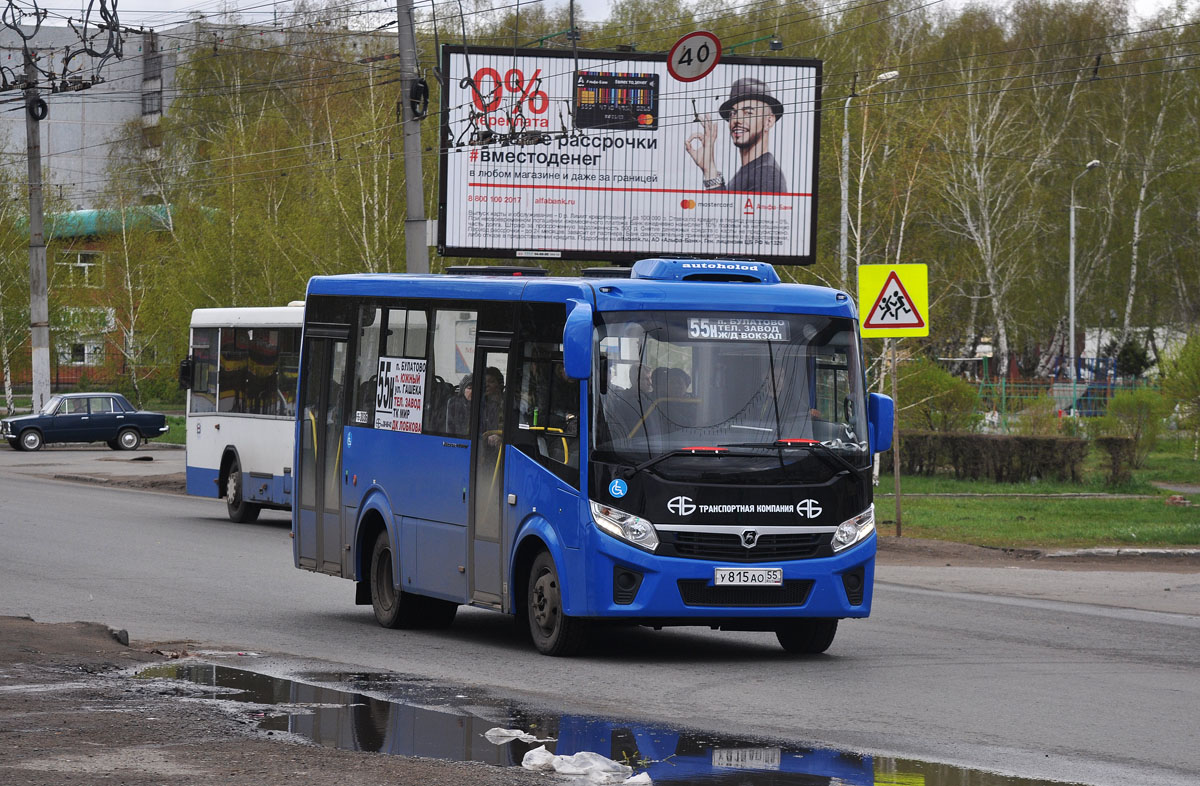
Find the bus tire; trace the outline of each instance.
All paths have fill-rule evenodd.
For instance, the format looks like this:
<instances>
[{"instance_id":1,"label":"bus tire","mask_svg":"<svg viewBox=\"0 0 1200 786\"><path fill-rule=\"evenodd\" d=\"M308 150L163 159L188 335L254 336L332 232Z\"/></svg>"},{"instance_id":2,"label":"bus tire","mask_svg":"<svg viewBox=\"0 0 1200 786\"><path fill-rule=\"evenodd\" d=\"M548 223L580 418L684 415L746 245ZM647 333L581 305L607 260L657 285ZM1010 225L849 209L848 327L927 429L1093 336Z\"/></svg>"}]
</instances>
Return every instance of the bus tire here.
<instances>
[{"instance_id":1,"label":"bus tire","mask_svg":"<svg viewBox=\"0 0 1200 786\"><path fill-rule=\"evenodd\" d=\"M378 533L372 548L369 575L369 584L372 607L378 624L383 627L392 629L413 627L411 616L413 604L407 594L397 589L394 579L392 550L387 530Z\"/></svg>"},{"instance_id":2,"label":"bus tire","mask_svg":"<svg viewBox=\"0 0 1200 786\"><path fill-rule=\"evenodd\" d=\"M240 463L235 457L230 466L226 484L226 497L228 518L235 523L251 523L257 520L261 509L260 505L246 501L243 496Z\"/></svg>"},{"instance_id":3,"label":"bus tire","mask_svg":"<svg viewBox=\"0 0 1200 786\"><path fill-rule=\"evenodd\" d=\"M817 618L791 621L776 629L776 636L781 646L788 652L794 654L822 654L829 648L834 640L838 625L838 618Z\"/></svg>"},{"instance_id":4,"label":"bus tire","mask_svg":"<svg viewBox=\"0 0 1200 786\"><path fill-rule=\"evenodd\" d=\"M581 650L586 640L589 625L583 620L563 614L561 586L552 556L544 550L534 560L528 576L527 607L528 628L535 647L541 654L563 657L576 654Z\"/></svg>"}]
</instances>

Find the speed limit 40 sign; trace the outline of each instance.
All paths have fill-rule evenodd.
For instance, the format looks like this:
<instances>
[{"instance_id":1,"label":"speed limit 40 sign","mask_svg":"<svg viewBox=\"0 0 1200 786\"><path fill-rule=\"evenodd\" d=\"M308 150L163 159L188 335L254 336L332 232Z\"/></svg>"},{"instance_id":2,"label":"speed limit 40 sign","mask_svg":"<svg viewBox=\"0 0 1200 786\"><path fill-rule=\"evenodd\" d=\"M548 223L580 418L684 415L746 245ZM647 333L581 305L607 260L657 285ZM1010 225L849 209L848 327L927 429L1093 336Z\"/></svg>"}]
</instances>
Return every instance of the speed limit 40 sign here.
<instances>
[{"instance_id":1,"label":"speed limit 40 sign","mask_svg":"<svg viewBox=\"0 0 1200 786\"><path fill-rule=\"evenodd\" d=\"M720 62L721 46L718 37L706 31L697 31L684 36L675 43L668 54L667 63L668 72L675 80L683 82L694 82L708 75Z\"/></svg>"}]
</instances>

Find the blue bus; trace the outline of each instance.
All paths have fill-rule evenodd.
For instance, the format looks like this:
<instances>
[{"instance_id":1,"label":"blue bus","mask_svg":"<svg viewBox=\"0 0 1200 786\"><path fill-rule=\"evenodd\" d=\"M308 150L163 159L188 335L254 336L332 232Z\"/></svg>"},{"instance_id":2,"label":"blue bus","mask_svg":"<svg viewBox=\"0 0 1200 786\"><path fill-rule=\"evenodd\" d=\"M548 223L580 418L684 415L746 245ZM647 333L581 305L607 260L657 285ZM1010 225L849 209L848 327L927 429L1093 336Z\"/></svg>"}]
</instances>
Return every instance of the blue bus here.
<instances>
[{"instance_id":1,"label":"blue bus","mask_svg":"<svg viewBox=\"0 0 1200 786\"><path fill-rule=\"evenodd\" d=\"M483 268L484 275L349 275L312 278L306 296L298 391L293 522L295 565L356 581L356 603L372 605L378 623L392 628L448 627L461 604L493 609L522 617L539 652L567 656L585 645L589 630L602 624L703 625L719 629L772 631L790 653L819 653L831 646L840 619L870 615L876 546L870 472L874 453L889 448L894 410L890 398L866 392L855 304L844 291L782 282L768 263L651 258L600 277L548 277L526 268Z\"/></svg>"}]
</instances>

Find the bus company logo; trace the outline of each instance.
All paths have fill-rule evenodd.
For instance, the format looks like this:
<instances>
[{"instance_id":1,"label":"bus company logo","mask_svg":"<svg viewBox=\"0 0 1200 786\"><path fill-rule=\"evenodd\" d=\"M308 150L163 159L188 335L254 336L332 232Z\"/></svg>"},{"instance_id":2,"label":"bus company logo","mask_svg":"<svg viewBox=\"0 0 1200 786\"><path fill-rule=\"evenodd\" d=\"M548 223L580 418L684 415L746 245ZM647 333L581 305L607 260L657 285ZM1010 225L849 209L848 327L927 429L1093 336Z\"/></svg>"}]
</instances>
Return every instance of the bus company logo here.
<instances>
[{"instance_id":1,"label":"bus company logo","mask_svg":"<svg viewBox=\"0 0 1200 786\"><path fill-rule=\"evenodd\" d=\"M667 504L667 507L670 512L682 517L692 515L696 510L696 506L691 498L686 496L677 496L670 499Z\"/></svg>"},{"instance_id":2,"label":"bus company logo","mask_svg":"<svg viewBox=\"0 0 1200 786\"><path fill-rule=\"evenodd\" d=\"M608 485L608 490L611 496L615 498L622 498L628 493L628 487L624 480L619 479L615 479Z\"/></svg>"},{"instance_id":3,"label":"bus company logo","mask_svg":"<svg viewBox=\"0 0 1200 786\"><path fill-rule=\"evenodd\" d=\"M745 548L750 549L756 546L758 539L758 534L756 530L752 529L742 530L741 537L741 543Z\"/></svg>"},{"instance_id":4,"label":"bus company logo","mask_svg":"<svg viewBox=\"0 0 1200 786\"><path fill-rule=\"evenodd\" d=\"M810 498L797 503L795 507L796 512L801 518L814 519L821 515L823 509L817 501Z\"/></svg>"}]
</instances>

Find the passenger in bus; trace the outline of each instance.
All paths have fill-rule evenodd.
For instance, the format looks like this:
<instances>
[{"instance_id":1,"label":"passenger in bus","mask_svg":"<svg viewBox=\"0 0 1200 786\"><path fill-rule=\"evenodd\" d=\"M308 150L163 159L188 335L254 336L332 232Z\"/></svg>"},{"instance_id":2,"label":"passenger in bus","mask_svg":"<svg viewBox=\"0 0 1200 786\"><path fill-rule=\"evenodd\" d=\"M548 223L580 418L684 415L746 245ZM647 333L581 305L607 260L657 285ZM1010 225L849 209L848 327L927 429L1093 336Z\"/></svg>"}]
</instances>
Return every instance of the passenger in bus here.
<instances>
[{"instance_id":1,"label":"passenger in bus","mask_svg":"<svg viewBox=\"0 0 1200 786\"><path fill-rule=\"evenodd\" d=\"M447 433L464 437L468 432L473 381L471 375L467 374L462 379L455 393L446 403L445 422L444 426Z\"/></svg>"},{"instance_id":2,"label":"passenger in bus","mask_svg":"<svg viewBox=\"0 0 1200 786\"><path fill-rule=\"evenodd\" d=\"M485 384L484 399L482 403L481 432L488 434L486 443L491 447L497 447L501 441L501 436L498 432L503 429L503 392L504 382L503 375L496 367L488 366L485 372Z\"/></svg>"},{"instance_id":3,"label":"passenger in bus","mask_svg":"<svg viewBox=\"0 0 1200 786\"><path fill-rule=\"evenodd\" d=\"M652 390L657 391L660 398L674 399L687 397L691 381L690 377L684 369L677 368L659 367L652 372Z\"/></svg>"}]
</instances>

